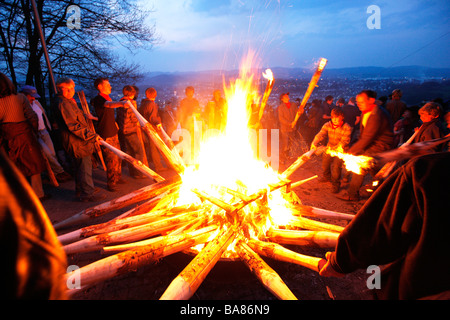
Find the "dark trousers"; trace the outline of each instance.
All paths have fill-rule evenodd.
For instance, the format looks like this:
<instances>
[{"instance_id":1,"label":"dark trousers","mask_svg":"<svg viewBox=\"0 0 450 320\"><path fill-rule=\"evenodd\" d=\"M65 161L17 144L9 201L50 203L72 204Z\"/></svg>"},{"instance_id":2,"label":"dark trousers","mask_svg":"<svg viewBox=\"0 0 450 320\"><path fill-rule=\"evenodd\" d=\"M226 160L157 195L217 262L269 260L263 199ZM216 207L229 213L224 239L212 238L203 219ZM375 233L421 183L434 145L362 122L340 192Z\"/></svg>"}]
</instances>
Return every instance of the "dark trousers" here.
<instances>
[{"instance_id":1,"label":"dark trousers","mask_svg":"<svg viewBox=\"0 0 450 320\"><path fill-rule=\"evenodd\" d=\"M294 138L294 133L293 131L289 132L281 130L280 131L280 141L279 145L280 149L280 155L282 159L285 159L289 157L292 146L292 142Z\"/></svg>"},{"instance_id":2,"label":"dark trousers","mask_svg":"<svg viewBox=\"0 0 450 320\"><path fill-rule=\"evenodd\" d=\"M135 133L131 133L133 134L128 134L124 136L124 140L126 147L127 153L134 158L144 163L144 151L142 147L142 143L137 134ZM135 177L141 175L140 171L138 170L132 165L128 163L129 170L130 174L130 176Z\"/></svg>"},{"instance_id":3,"label":"dark trousers","mask_svg":"<svg viewBox=\"0 0 450 320\"><path fill-rule=\"evenodd\" d=\"M343 162L340 158L336 157L332 157L331 155L324 153L322 156L322 162L323 176L328 179L330 179L333 185L340 186L341 173Z\"/></svg>"},{"instance_id":4,"label":"dark trousers","mask_svg":"<svg viewBox=\"0 0 450 320\"><path fill-rule=\"evenodd\" d=\"M359 191L362 185L367 174L370 174L373 178L376 174L381 168L380 166L375 166L375 167L369 170L362 170L362 174L360 174L352 173L351 180L349 184L348 193L350 197L359 197Z\"/></svg>"},{"instance_id":5,"label":"dark trousers","mask_svg":"<svg viewBox=\"0 0 450 320\"><path fill-rule=\"evenodd\" d=\"M95 189L92 177L92 162L91 155L80 158L74 158L75 172L75 185L76 193L77 197L85 197L89 196L93 194Z\"/></svg>"}]
</instances>

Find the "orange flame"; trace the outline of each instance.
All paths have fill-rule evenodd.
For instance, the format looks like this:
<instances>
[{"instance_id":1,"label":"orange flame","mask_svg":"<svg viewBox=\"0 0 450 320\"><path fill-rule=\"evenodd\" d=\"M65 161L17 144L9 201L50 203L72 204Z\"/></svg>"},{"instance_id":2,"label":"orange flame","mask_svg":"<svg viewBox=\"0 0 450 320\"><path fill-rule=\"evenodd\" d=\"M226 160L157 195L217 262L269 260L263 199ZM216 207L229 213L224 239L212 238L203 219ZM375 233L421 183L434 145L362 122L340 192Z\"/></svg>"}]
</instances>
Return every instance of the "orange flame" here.
<instances>
[{"instance_id":1,"label":"orange flame","mask_svg":"<svg viewBox=\"0 0 450 320\"><path fill-rule=\"evenodd\" d=\"M347 170L358 174L362 174L362 170L369 169L372 165L373 158L366 156L357 156L350 154L344 153L342 147L339 147L336 149L327 148L326 153L332 156L338 157L343 160Z\"/></svg>"},{"instance_id":2,"label":"orange flame","mask_svg":"<svg viewBox=\"0 0 450 320\"><path fill-rule=\"evenodd\" d=\"M269 186L279 183L281 179L278 173L264 162L256 158L251 142L252 135L248 127L248 123L251 110L251 104L255 99L257 88L251 71L252 56L250 55L241 67L240 77L223 88L228 106L226 127L223 132L219 132L214 136L205 137L201 143L199 152L195 161L196 165L187 167L182 177L183 182L177 201L177 206L202 202L191 190L195 189L200 190L231 205L240 199L226 190L232 190L245 196L251 196L263 190L268 190ZM238 213L241 220L251 227L247 230L255 237L264 234L268 227L274 226L287 225L293 216L280 190L267 193L267 200L264 198L249 204ZM261 209L260 202L267 202L266 209ZM215 210L214 214L221 210Z\"/></svg>"}]
</instances>

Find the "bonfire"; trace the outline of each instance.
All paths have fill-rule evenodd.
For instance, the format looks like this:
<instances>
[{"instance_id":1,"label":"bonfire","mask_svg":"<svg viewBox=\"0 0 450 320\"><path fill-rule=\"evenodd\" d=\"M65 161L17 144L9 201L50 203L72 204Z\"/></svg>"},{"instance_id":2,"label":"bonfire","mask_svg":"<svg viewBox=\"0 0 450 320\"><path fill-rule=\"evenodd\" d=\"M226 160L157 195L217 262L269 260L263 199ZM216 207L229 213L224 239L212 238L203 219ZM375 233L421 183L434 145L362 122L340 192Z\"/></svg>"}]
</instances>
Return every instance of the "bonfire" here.
<instances>
[{"instance_id":1,"label":"bonfire","mask_svg":"<svg viewBox=\"0 0 450 320\"><path fill-rule=\"evenodd\" d=\"M315 178L311 178L301 181L290 181L292 174L313 155L314 151L310 151L300 156L291 166L281 173L257 158L252 148L248 126L250 108L248 95L255 91L255 80L250 71L251 64L241 66L240 77L224 86L228 104L227 123L225 130L214 136L209 135L202 143L194 165L186 166L176 147L164 140L164 134L158 134L151 125L140 117L140 122L144 131L160 150L166 161L178 175L171 179L164 179L142 164L117 150L111 149L154 179L155 183L124 196L85 210L54 226L58 230L76 224L88 224L92 219L121 208L140 203L128 211L105 223L90 225L59 235L59 239L68 255L94 251L101 252L99 259L67 274L67 282L79 278L81 289L135 269L177 252L184 252L193 256L192 260L167 288L160 299L190 299L219 259L243 261L264 286L279 299L297 299L275 271L264 261L264 257L295 263L318 272L320 258L305 255L287 248L282 245L315 246L326 248L333 248L343 227L336 224L322 222L315 218L323 218L350 221L354 215L335 212L304 205L292 189ZM263 100L263 108L274 83L271 76ZM110 147L106 142L102 142L103 146Z\"/></svg>"}]
</instances>

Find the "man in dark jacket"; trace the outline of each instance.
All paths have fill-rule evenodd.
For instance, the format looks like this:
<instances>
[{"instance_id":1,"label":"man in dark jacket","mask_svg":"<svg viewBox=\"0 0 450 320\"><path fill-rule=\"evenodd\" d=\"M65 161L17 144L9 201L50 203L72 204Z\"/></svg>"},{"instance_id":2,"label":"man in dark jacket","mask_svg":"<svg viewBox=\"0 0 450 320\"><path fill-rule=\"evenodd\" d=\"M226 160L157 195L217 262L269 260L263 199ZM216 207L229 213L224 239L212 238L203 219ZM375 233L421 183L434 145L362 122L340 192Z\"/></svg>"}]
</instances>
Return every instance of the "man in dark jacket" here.
<instances>
[{"instance_id":1,"label":"man in dark jacket","mask_svg":"<svg viewBox=\"0 0 450 320\"><path fill-rule=\"evenodd\" d=\"M387 111L375 103L376 99L376 92L369 90L363 90L356 98L358 107L361 111L360 132L360 138L349 148L348 153L355 155L373 156L377 154L391 149L393 144L393 126ZM369 172L365 171L361 174L357 174L353 173L347 194L339 195L338 198L347 201L354 201L359 199L359 189L361 188L365 175L369 173L374 176L381 167L374 167Z\"/></svg>"},{"instance_id":2,"label":"man in dark jacket","mask_svg":"<svg viewBox=\"0 0 450 320\"><path fill-rule=\"evenodd\" d=\"M450 174L450 151L417 157L413 159L393 173L375 192L340 235L335 250L326 254L327 261L320 263L320 275L339 277L359 269L371 266L381 266L380 290L375 291L379 299L450 299L450 258L448 254L450 243L448 232L450 225L450 216L448 212L448 202Z\"/></svg>"},{"instance_id":3,"label":"man in dark jacket","mask_svg":"<svg viewBox=\"0 0 450 320\"><path fill-rule=\"evenodd\" d=\"M55 117L61 132L62 144L68 155L72 157L75 167L75 179L76 195L79 200L83 202L93 201L94 202L105 199L105 194L98 195L94 195L95 189L92 177L92 161L91 157L94 150L94 142L101 137L90 131L84 115L73 98L75 91L75 84L71 78L62 78L57 81L58 96L55 108Z\"/></svg>"},{"instance_id":4,"label":"man in dark jacket","mask_svg":"<svg viewBox=\"0 0 450 320\"><path fill-rule=\"evenodd\" d=\"M91 100L91 104L94 108L98 119L97 128L97 132L105 142L120 150L120 144L118 136L118 126L115 120L115 108L121 107L125 107L124 102L113 102L109 95L111 94L111 86L109 80L106 78L99 78L95 80L94 85L98 91L98 95ZM116 154L107 148L102 147L102 151L105 161L107 176L107 189L110 191L118 191L117 183L122 183L125 181L121 178L122 174L122 161Z\"/></svg>"}]
</instances>

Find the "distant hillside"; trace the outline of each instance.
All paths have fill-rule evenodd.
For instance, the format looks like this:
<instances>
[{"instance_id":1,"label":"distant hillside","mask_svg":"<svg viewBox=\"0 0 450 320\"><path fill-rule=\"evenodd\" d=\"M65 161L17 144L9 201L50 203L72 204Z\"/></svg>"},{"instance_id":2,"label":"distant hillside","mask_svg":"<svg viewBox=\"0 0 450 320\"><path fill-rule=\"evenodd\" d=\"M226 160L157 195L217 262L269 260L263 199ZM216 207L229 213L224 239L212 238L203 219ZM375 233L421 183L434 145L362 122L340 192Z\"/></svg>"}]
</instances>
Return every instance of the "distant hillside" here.
<instances>
[{"instance_id":1,"label":"distant hillside","mask_svg":"<svg viewBox=\"0 0 450 320\"><path fill-rule=\"evenodd\" d=\"M380 79L386 78L395 79L401 79L408 78L422 80L433 78L450 78L450 68L431 68L419 66L408 66L387 68L379 67L372 67L367 67L337 68L335 69L325 68L321 78ZM173 85L194 80L197 82L221 82L223 77L227 78L239 76L237 70L226 71L210 70L212 71L192 72L174 72L170 73L158 72L151 72L145 75L141 83L151 83L161 85ZM275 67L270 69L272 70L276 79L310 79L315 70L303 68L289 68ZM262 73L262 70L257 71Z\"/></svg>"}]
</instances>

